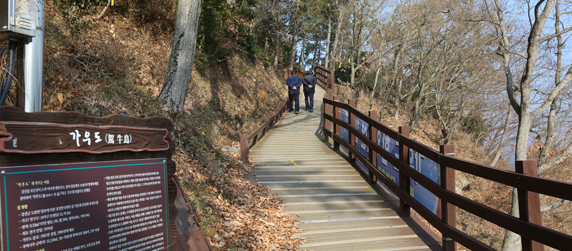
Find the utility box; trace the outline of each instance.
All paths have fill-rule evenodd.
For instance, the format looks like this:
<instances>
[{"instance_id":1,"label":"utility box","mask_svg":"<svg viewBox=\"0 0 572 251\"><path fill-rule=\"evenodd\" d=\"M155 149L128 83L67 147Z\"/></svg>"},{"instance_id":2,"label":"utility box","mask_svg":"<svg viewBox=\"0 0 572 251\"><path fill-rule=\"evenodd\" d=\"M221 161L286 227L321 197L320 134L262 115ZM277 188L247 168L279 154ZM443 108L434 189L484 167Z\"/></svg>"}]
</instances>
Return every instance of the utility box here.
<instances>
[{"instance_id":1,"label":"utility box","mask_svg":"<svg viewBox=\"0 0 572 251\"><path fill-rule=\"evenodd\" d=\"M38 4L36 0L0 0L0 33L9 33L9 37L34 37L36 34L38 11Z\"/></svg>"}]
</instances>

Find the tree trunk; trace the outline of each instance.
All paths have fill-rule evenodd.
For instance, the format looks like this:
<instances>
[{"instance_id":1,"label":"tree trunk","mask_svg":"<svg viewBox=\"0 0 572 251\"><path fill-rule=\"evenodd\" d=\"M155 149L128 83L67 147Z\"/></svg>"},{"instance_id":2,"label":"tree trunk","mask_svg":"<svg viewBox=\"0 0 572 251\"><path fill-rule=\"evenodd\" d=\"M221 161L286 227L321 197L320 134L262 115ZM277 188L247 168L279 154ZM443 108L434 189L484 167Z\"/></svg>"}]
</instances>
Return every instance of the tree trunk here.
<instances>
[{"instance_id":1,"label":"tree trunk","mask_svg":"<svg viewBox=\"0 0 572 251\"><path fill-rule=\"evenodd\" d=\"M351 88L352 90L353 96L351 97L355 98L356 96L356 94L355 94L357 90L356 91L355 80L355 74L356 70L355 63L352 59L350 63L351 68L350 83Z\"/></svg>"},{"instance_id":2,"label":"tree trunk","mask_svg":"<svg viewBox=\"0 0 572 251\"><path fill-rule=\"evenodd\" d=\"M401 91L402 85L402 81L401 77L402 71L401 67L398 67L399 63L399 59L402 51L405 46L404 44L403 44L398 47L396 52L394 56L394 66L393 64L394 70L394 84L396 87L395 106L395 110L394 117L397 122L399 114L400 107Z\"/></svg>"},{"instance_id":3,"label":"tree trunk","mask_svg":"<svg viewBox=\"0 0 572 251\"><path fill-rule=\"evenodd\" d=\"M274 67L276 69L278 65L280 48L280 21L280 0L275 0L276 4L275 5L274 15L275 21L275 30L276 34L275 43Z\"/></svg>"},{"instance_id":4,"label":"tree trunk","mask_svg":"<svg viewBox=\"0 0 572 251\"><path fill-rule=\"evenodd\" d=\"M399 80L396 84L396 89L395 106L396 106L394 116L395 121L397 122L399 117L400 107L401 104L400 103L402 87L403 79L401 78L399 78Z\"/></svg>"},{"instance_id":5,"label":"tree trunk","mask_svg":"<svg viewBox=\"0 0 572 251\"><path fill-rule=\"evenodd\" d=\"M305 46L308 34L306 33L303 38L303 39L301 47L301 51L299 63L304 69L305 71L305 62L304 64L305 58Z\"/></svg>"},{"instance_id":6,"label":"tree trunk","mask_svg":"<svg viewBox=\"0 0 572 251\"><path fill-rule=\"evenodd\" d=\"M490 166L495 166L500 158L501 154L502 156L502 151L504 147L505 141L508 134L510 123L511 112L511 108L510 105L507 113L506 118L506 119L502 135L500 140L499 147L491 163L490 162Z\"/></svg>"},{"instance_id":7,"label":"tree trunk","mask_svg":"<svg viewBox=\"0 0 572 251\"><path fill-rule=\"evenodd\" d=\"M159 96L161 102L169 106L177 112L183 111L189 85L195 53L197 33L201 7L201 0L179 0L175 30L172 48L169 63L161 92Z\"/></svg>"},{"instance_id":8,"label":"tree trunk","mask_svg":"<svg viewBox=\"0 0 572 251\"><path fill-rule=\"evenodd\" d=\"M338 44L342 42L340 41L342 30L343 17L345 13L345 8L344 6L340 6L339 15L338 17L336 30L334 42L333 47L332 54L334 57L337 56L338 48ZM337 59L333 58L332 57L330 69L334 69Z\"/></svg>"},{"instance_id":9,"label":"tree trunk","mask_svg":"<svg viewBox=\"0 0 572 251\"><path fill-rule=\"evenodd\" d=\"M552 9L554 4L554 0L539 1L534 8L535 20L529 34L527 48L527 56L523 74L520 80L520 105L516 102L513 92L512 80L508 79L510 75L508 71L507 75L507 91L512 105L519 116L519 123L515 151L515 161L527 160L528 138L533 118L536 116L530 112L531 104L531 88L532 76L538 57L538 52L541 42L540 38L545 24ZM517 250L521 249L520 236L510 231L506 230L502 248L503 251L513 250ZM500 5L499 0L495 0L503 37L504 48L508 48L508 37L504 23L502 10ZM519 217L518 200L517 191L514 187L513 192L511 215L515 217ZM508 52L505 52L505 69L508 69ZM539 113L543 110L544 104L535 110L534 113ZM544 1L545 5L543 10L540 8ZM557 90L558 86L553 92Z\"/></svg>"},{"instance_id":10,"label":"tree trunk","mask_svg":"<svg viewBox=\"0 0 572 251\"><path fill-rule=\"evenodd\" d=\"M329 64L329 55L330 51L329 51L331 32L332 29L331 24L331 19L329 15L328 18L328 29L326 43L325 59L324 66L327 68Z\"/></svg>"},{"instance_id":11,"label":"tree trunk","mask_svg":"<svg viewBox=\"0 0 572 251\"><path fill-rule=\"evenodd\" d=\"M513 77L511 72L509 63L510 61L510 54L504 51L503 57L505 73L507 81L507 90L508 96L512 106L519 116L519 129L518 133L520 133L522 117L521 119L520 115L520 110L516 101L513 97L514 97ZM520 250L521 245L520 240L520 236L513 232L505 229L505 235L501 249L503 251ZM495 4L497 9L497 14L499 22L503 37L501 43L504 47L508 46L508 36L505 23L502 9L499 0L495 0ZM512 206L511 213L512 216L519 217L517 189L513 187L512 199L511 208ZM518 151L515 151L515 155L519 155ZM522 147L518 149L522 151ZM517 149L518 147L518 140L517 142Z\"/></svg>"},{"instance_id":12,"label":"tree trunk","mask_svg":"<svg viewBox=\"0 0 572 251\"><path fill-rule=\"evenodd\" d=\"M292 72L294 64L296 58L297 52L298 33L297 21L295 17L291 17L294 19L292 26L293 24L293 35L292 42L290 59L289 68Z\"/></svg>"},{"instance_id":13,"label":"tree trunk","mask_svg":"<svg viewBox=\"0 0 572 251\"><path fill-rule=\"evenodd\" d=\"M370 94L370 106L369 110L371 111L373 107L373 100L375 92L377 87L379 74L381 69L381 65L379 65L377 70L376 72L374 84L373 88Z\"/></svg>"},{"instance_id":14,"label":"tree trunk","mask_svg":"<svg viewBox=\"0 0 572 251\"><path fill-rule=\"evenodd\" d=\"M313 43L315 43L315 47L313 53L312 64L312 68L315 69L317 65L316 62L317 64L317 55L316 57L318 46L318 42L317 40Z\"/></svg>"},{"instance_id":15,"label":"tree trunk","mask_svg":"<svg viewBox=\"0 0 572 251\"><path fill-rule=\"evenodd\" d=\"M424 67L423 63L418 70L418 75L416 81L418 85L420 85L419 95L417 97L415 101L412 118L410 122L410 128L411 132L414 129L418 119L420 111L420 108L423 96L426 89L427 84L426 83L422 83L422 72Z\"/></svg>"},{"instance_id":16,"label":"tree trunk","mask_svg":"<svg viewBox=\"0 0 572 251\"><path fill-rule=\"evenodd\" d=\"M420 90L420 94L415 101L413 113L413 116L410 123L410 130L413 130L415 127L418 120L419 115L420 111L420 107L422 99L422 93L426 90L424 90L425 85L422 85L421 89Z\"/></svg>"},{"instance_id":17,"label":"tree trunk","mask_svg":"<svg viewBox=\"0 0 572 251\"><path fill-rule=\"evenodd\" d=\"M314 55L314 68L318 65L320 65L320 61L321 49L320 42L318 38L316 41L316 51Z\"/></svg>"},{"instance_id":18,"label":"tree trunk","mask_svg":"<svg viewBox=\"0 0 572 251\"><path fill-rule=\"evenodd\" d=\"M547 155L550 148L553 142L554 129L555 125L557 108L559 101L558 97L553 100L551 105L549 114L546 132L546 140L540 152L539 158L539 162L538 166L542 167L546 164L547 160ZM557 38L557 53L556 51L557 58L555 76L554 82L557 86L561 80L562 58L563 40L560 34ZM561 25L560 18L560 14L559 7L557 4L555 7L555 32L559 34Z\"/></svg>"}]
</instances>

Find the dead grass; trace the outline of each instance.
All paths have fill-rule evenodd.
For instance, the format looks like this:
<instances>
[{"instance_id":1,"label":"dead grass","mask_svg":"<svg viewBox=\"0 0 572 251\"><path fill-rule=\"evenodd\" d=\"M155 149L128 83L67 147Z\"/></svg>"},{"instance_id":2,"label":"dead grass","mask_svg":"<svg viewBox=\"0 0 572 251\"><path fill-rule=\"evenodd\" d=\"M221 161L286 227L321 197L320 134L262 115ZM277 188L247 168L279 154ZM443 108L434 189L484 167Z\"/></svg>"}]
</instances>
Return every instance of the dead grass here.
<instances>
[{"instance_id":1,"label":"dead grass","mask_svg":"<svg viewBox=\"0 0 572 251\"><path fill-rule=\"evenodd\" d=\"M144 14L140 15L130 10L120 8L107 14L101 20L93 20L93 15L85 15L71 24L53 2L46 2L46 33L43 102L43 111L76 111L91 116L103 116L108 114L123 113L137 117L159 116L171 118L175 126L174 139L176 146L174 156L178 169L176 175L183 186L210 241L217 250L295 250L304 241L293 235L300 231L294 224L295 220L282 212L281 200L272 197L267 188L244 181L243 177L253 170L253 166L240 163L238 154L232 152L237 149L240 133L250 132L253 125L271 113L284 96L283 84L274 72L266 69L261 63L249 60L246 54L237 49L234 57L220 64L203 66L193 73L183 113L175 113L159 102L158 98L169 59L173 13L170 9L155 15L152 7L158 4L152 1L140 8ZM143 15L152 15L166 20L153 22ZM74 28L78 24L86 26L79 34Z\"/></svg>"}]
</instances>

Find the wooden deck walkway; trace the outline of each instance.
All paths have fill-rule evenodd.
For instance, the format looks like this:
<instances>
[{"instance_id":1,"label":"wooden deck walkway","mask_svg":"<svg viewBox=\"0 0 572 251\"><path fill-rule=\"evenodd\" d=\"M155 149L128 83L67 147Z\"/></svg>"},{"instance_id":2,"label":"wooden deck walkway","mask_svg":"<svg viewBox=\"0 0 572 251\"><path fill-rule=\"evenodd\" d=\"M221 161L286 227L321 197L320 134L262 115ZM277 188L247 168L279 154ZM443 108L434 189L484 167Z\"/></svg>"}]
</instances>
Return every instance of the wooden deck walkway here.
<instances>
[{"instance_id":1,"label":"wooden deck walkway","mask_svg":"<svg viewBox=\"0 0 572 251\"><path fill-rule=\"evenodd\" d=\"M322 89L316 89L314 113L306 112L302 104L300 114L290 113L256 145L250 151L256 162L255 179L259 184L270 187L272 192L285 201L285 212L300 221L299 227L306 230L302 235L306 240L306 244L300 248L318 250L431 250L428 246L390 206L386 199L380 195L366 182L360 173L339 154L335 152L323 141L320 129L322 98L326 92ZM302 94L300 100L304 103Z\"/></svg>"}]
</instances>

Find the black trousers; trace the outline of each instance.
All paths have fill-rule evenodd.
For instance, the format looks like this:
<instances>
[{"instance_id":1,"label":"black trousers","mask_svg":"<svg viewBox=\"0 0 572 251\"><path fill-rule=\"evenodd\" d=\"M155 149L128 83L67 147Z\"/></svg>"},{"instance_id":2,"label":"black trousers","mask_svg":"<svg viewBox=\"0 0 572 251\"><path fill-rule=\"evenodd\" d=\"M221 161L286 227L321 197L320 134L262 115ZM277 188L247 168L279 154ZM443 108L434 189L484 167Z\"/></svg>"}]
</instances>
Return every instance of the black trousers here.
<instances>
[{"instance_id":1,"label":"black trousers","mask_svg":"<svg viewBox=\"0 0 572 251\"><path fill-rule=\"evenodd\" d=\"M293 102L295 102L295 110L293 111L299 111L299 93L297 94L290 94L289 92L289 98L287 106L290 111L294 110L293 109Z\"/></svg>"},{"instance_id":2,"label":"black trousers","mask_svg":"<svg viewBox=\"0 0 572 251\"><path fill-rule=\"evenodd\" d=\"M306 109L308 110L311 109L313 110L314 100L314 92L308 93L309 92L304 92Z\"/></svg>"}]
</instances>

